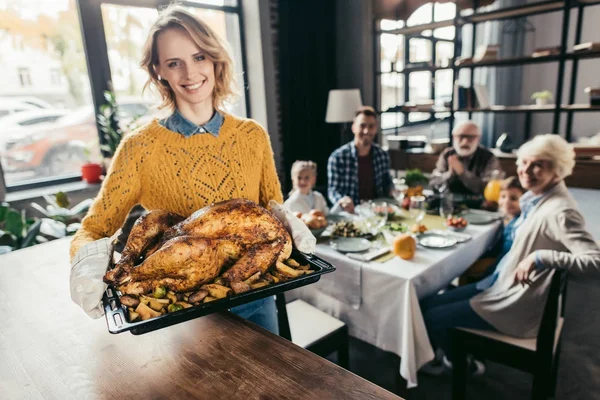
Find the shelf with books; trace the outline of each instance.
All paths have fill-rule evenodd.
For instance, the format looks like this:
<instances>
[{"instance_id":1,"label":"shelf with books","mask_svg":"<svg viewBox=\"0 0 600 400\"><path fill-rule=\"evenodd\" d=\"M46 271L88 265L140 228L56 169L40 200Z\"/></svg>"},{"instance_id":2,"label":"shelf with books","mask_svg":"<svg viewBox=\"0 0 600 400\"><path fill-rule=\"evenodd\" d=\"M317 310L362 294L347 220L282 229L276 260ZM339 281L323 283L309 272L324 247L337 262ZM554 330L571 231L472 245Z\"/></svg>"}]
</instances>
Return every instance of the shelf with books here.
<instances>
[{"instance_id":1,"label":"shelf with books","mask_svg":"<svg viewBox=\"0 0 600 400\"><path fill-rule=\"evenodd\" d=\"M449 66L417 66L411 67L413 66L408 66L398 73L408 73L425 71L434 72L441 70L447 70L452 69L452 66L448 65Z\"/></svg>"},{"instance_id":2,"label":"shelf with books","mask_svg":"<svg viewBox=\"0 0 600 400\"><path fill-rule=\"evenodd\" d=\"M491 113L504 114L504 118L512 118L510 114L521 113L525 114L524 139L528 139L536 113L553 114L552 131L563 135L570 142L574 116L581 112L600 112L600 106L591 106L587 104L574 104L577 87L578 66L582 60L600 59L600 42L585 42L582 37L583 16L588 6L599 5L600 0L542 0L518 6L487 11L475 10L469 15L462 11L454 19L407 27L385 33L406 34L404 48L410 48L407 37L425 30L431 30L451 25L458 28L468 24L477 24L495 20L506 20L522 18L528 16L556 12L563 21L557 28L561 34L560 43L547 47L536 48L533 54L500 59L500 44L472 45L477 42L476 29L471 30L470 40L463 35L457 34L454 40L454 54L450 60L450 65L441 67L440 60L436 60L435 45L429 63L417 64L409 64L409 54L404 53L404 68L396 73L404 76L404 98L411 98L409 78L413 72L427 71L432 73L431 90L432 97L439 98L435 90L437 82L433 78L433 73L440 70L452 71L452 79L455 85L452 92L451 99L447 104L451 108L439 109L426 109L422 106L417 109L398 106L387 111L407 114L417 112L430 114L432 118L439 112L449 112L449 136L454 125L456 113L468 113L470 119L473 113ZM556 87L552 89L554 97L563 100L563 104L555 104L539 106L531 104L510 106L492 105L495 99L490 99L485 86L477 85L474 79L476 69L487 67L516 67L529 65L547 68L541 64L557 63L558 69L556 76ZM460 80L466 87L457 86L459 70L467 69L470 73L467 81ZM460 51L461 45L468 41L471 43L470 54ZM574 44L569 34L573 18L576 22ZM572 72L569 80L566 73L569 66ZM460 56L464 58L455 65L455 61ZM561 124L561 118L566 118L566 124ZM564 125L565 132L559 132Z\"/></svg>"},{"instance_id":3,"label":"shelf with books","mask_svg":"<svg viewBox=\"0 0 600 400\"><path fill-rule=\"evenodd\" d=\"M550 1L536 2L513 7L502 8L485 12L476 12L471 15L463 17L466 23L476 23L514 18L520 18L550 12L561 11L565 6L565 1Z\"/></svg>"},{"instance_id":4,"label":"shelf with books","mask_svg":"<svg viewBox=\"0 0 600 400\"><path fill-rule=\"evenodd\" d=\"M553 105L545 105L541 106L535 105L503 106L496 105L483 108L461 108L454 111L457 112L472 112L495 113L507 113L530 112L554 112L557 106Z\"/></svg>"},{"instance_id":5,"label":"shelf with books","mask_svg":"<svg viewBox=\"0 0 600 400\"><path fill-rule=\"evenodd\" d=\"M399 106L390 107L387 109L380 112L385 113L450 113L451 109L447 107L442 106L424 107L415 106L397 105Z\"/></svg>"},{"instance_id":6,"label":"shelf with books","mask_svg":"<svg viewBox=\"0 0 600 400\"><path fill-rule=\"evenodd\" d=\"M552 104L540 106L536 105L501 106L497 105L484 108L461 108L453 111L456 112L471 112L494 113L517 113L540 112L556 112L556 105ZM559 110L563 112L600 112L600 106L591 106L588 104L572 104L570 105L561 105Z\"/></svg>"},{"instance_id":7,"label":"shelf with books","mask_svg":"<svg viewBox=\"0 0 600 400\"><path fill-rule=\"evenodd\" d=\"M455 23L454 19L450 19L423 24L415 25L392 30L381 31L380 33L390 34L397 35L409 35L422 32L423 31L430 30L452 26Z\"/></svg>"},{"instance_id":8,"label":"shelf with books","mask_svg":"<svg viewBox=\"0 0 600 400\"><path fill-rule=\"evenodd\" d=\"M455 66L456 69L488 67L517 66L528 64L532 64L552 62L560 61L562 56L558 55L553 55L537 57L533 57L529 56L509 58L503 59L489 60L478 62L474 62ZM565 59L585 59L600 58L600 51L588 51L586 52L570 52L565 54Z\"/></svg>"},{"instance_id":9,"label":"shelf with books","mask_svg":"<svg viewBox=\"0 0 600 400\"><path fill-rule=\"evenodd\" d=\"M561 111L567 111L586 112L600 112L600 106L594 106L587 104L573 104L569 105L564 105L561 107Z\"/></svg>"}]
</instances>

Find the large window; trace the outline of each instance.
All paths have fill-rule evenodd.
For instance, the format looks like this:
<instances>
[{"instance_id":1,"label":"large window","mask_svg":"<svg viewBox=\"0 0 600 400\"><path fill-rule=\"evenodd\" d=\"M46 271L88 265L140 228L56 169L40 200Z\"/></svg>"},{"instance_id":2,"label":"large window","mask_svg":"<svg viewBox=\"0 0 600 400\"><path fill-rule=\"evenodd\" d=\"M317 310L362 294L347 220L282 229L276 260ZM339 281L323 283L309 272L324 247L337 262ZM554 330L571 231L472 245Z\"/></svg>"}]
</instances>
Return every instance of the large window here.
<instances>
[{"instance_id":1,"label":"large window","mask_svg":"<svg viewBox=\"0 0 600 400\"><path fill-rule=\"evenodd\" d=\"M102 93L104 88L111 87L114 92L123 128L129 129L152 118L163 116L165 112L156 111L159 100L155 93L142 91L148 76L139 66L142 49L150 27L158 15L158 9L168 5L170 1L138 0L133 7L131 1L117 0L79 0L84 7L79 7L75 0L28 0L0 1L0 111L0 159L8 192L28 187L49 185L57 181L79 180L81 165L89 160L101 161L98 129L96 123L93 94ZM234 61L240 96L226 108L235 115L246 116L246 105L239 9L237 0L196 0L182 2L187 9L205 21L229 44ZM101 24L105 30L99 34L106 42L107 54L92 55L110 67L111 77L90 75L104 73L86 69L90 55L85 53L83 36L98 36L98 32L86 32ZM86 18L102 18L102 23L80 25L79 9L90 10L90 4L100 4L99 17L92 13Z\"/></svg>"},{"instance_id":2,"label":"large window","mask_svg":"<svg viewBox=\"0 0 600 400\"><path fill-rule=\"evenodd\" d=\"M80 168L81 146L73 145L77 141L97 137L90 86L78 16L75 3L68 0L19 0L0 3L0 95L0 105L5 116L0 119L0 151L5 180L8 187L36 179L49 180L77 172Z\"/></svg>"},{"instance_id":3,"label":"large window","mask_svg":"<svg viewBox=\"0 0 600 400\"><path fill-rule=\"evenodd\" d=\"M456 5L450 2L445 4L429 3L419 8L405 21L381 20L379 27L380 32L379 39L380 48L379 63L379 105L382 113L381 126L385 133L391 133L400 128L416 124L430 123L447 117L448 113L406 111L402 107L407 104L419 105L433 104L436 109L441 108L451 100L453 84L451 64L454 53L455 27L449 26L402 35L402 28L435 22L451 20L455 17Z\"/></svg>"}]
</instances>

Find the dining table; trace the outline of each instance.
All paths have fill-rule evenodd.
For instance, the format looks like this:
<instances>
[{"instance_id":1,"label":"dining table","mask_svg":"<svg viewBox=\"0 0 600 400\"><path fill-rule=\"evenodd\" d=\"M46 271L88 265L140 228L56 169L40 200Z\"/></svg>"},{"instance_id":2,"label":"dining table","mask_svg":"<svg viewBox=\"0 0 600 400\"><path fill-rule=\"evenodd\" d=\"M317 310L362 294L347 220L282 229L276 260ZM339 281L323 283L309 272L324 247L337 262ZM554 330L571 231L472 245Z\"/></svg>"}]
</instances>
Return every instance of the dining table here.
<instances>
[{"instance_id":1,"label":"dining table","mask_svg":"<svg viewBox=\"0 0 600 400\"><path fill-rule=\"evenodd\" d=\"M127 333L109 334L105 319L92 319L71 301L69 291L69 237L0 255L0 399L114 399L283 399L399 399L395 395L332 363L294 344L226 311L206 316L141 335Z\"/></svg>"},{"instance_id":2,"label":"dining table","mask_svg":"<svg viewBox=\"0 0 600 400\"><path fill-rule=\"evenodd\" d=\"M413 259L407 260L402 259L392 253L369 262L350 258L350 254L335 250L335 240L323 236L319 240L314 254L335 265L336 273L321 277L320 281L310 286L298 288L286 294L289 299L299 298L346 323L350 335L400 357L399 374L406 380L409 389L418 385L417 372L420 367L434 358L434 351L429 340L420 307L419 301L446 288L497 242L501 231L502 222L492 213L486 224L469 224L460 235L468 235L469 240L444 248L429 248L418 245ZM422 223L443 235L453 235L446 230L443 218L433 215L426 215ZM410 227L410 218L404 221Z\"/></svg>"}]
</instances>

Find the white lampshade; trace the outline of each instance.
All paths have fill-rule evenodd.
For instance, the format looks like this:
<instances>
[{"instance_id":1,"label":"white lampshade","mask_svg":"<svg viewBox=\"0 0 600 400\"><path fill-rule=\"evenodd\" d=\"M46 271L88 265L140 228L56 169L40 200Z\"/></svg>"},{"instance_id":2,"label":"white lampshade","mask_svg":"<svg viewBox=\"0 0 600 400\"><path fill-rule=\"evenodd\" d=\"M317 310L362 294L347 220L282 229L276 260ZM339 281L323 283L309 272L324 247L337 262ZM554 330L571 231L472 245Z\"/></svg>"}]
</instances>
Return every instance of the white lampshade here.
<instances>
[{"instance_id":1,"label":"white lampshade","mask_svg":"<svg viewBox=\"0 0 600 400\"><path fill-rule=\"evenodd\" d=\"M359 89L346 89L342 90L329 90L326 118L326 123L339 123L352 122L355 117L355 113L362 105L361 95Z\"/></svg>"}]
</instances>

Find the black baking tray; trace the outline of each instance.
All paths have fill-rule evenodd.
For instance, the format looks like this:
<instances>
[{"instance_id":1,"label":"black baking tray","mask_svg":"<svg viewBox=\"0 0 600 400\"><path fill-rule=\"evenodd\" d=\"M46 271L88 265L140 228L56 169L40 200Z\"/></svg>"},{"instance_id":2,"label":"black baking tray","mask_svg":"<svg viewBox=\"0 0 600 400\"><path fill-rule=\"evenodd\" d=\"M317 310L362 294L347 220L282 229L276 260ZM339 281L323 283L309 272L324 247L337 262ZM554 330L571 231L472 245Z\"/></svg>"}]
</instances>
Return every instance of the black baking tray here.
<instances>
[{"instance_id":1,"label":"black baking tray","mask_svg":"<svg viewBox=\"0 0 600 400\"><path fill-rule=\"evenodd\" d=\"M320 279L321 275L335 271L335 267L321 258L311 254L307 254L294 250L291 257L302 264L307 263L313 272L287 281L278 283L210 302L200 304L172 313L168 313L155 318L131 323L127 321L127 307L121 305L118 291L110 284L103 297L103 303L109 332L115 334L129 331L135 335L139 335L210 314L280 293L316 282Z\"/></svg>"}]
</instances>

